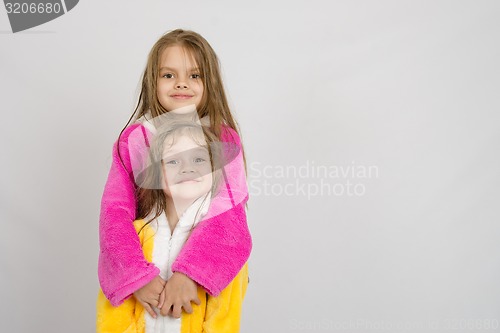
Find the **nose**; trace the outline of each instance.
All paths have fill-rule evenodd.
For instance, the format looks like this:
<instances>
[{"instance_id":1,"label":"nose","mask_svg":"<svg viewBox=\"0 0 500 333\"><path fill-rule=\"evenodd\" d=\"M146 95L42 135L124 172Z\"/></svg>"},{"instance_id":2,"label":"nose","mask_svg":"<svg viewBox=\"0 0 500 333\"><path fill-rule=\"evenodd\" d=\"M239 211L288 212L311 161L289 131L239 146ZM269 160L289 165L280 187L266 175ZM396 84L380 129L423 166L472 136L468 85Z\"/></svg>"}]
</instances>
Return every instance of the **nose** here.
<instances>
[{"instance_id":1,"label":"nose","mask_svg":"<svg viewBox=\"0 0 500 333\"><path fill-rule=\"evenodd\" d=\"M193 173L196 171L192 168L184 168L181 172L182 174L186 174Z\"/></svg>"},{"instance_id":2,"label":"nose","mask_svg":"<svg viewBox=\"0 0 500 333\"><path fill-rule=\"evenodd\" d=\"M188 161L184 161L183 160L182 165L181 173L184 174L194 173L195 171L194 165Z\"/></svg>"},{"instance_id":3,"label":"nose","mask_svg":"<svg viewBox=\"0 0 500 333\"><path fill-rule=\"evenodd\" d=\"M188 87L188 86L185 79L183 77L179 77L177 81L175 86L177 90L178 89L187 89Z\"/></svg>"}]
</instances>

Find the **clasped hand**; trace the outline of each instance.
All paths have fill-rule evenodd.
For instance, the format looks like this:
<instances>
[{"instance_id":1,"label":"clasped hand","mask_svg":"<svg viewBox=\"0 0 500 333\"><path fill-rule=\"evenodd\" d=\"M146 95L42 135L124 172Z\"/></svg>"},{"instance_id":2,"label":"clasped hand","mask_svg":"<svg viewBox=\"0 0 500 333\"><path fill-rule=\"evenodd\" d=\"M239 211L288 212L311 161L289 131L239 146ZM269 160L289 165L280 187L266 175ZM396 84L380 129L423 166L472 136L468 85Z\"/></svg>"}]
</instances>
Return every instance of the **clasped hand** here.
<instances>
[{"instance_id":1,"label":"clasped hand","mask_svg":"<svg viewBox=\"0 0 500 333\"><path fill-rule=\"evenodd\" d=\"M160 310L160 314L164 316L169 315L176 318L180 318L183 309L187 313L192 313L191 301L199 305L200 303L198 296L196 283L188 277L182 273L174 272L168 281L163 280L159 275L145 286L134 292L134 296L137 300L153 318L157 318L157 312L152 308L156 307Z\"/></svg>"}]
</instances>

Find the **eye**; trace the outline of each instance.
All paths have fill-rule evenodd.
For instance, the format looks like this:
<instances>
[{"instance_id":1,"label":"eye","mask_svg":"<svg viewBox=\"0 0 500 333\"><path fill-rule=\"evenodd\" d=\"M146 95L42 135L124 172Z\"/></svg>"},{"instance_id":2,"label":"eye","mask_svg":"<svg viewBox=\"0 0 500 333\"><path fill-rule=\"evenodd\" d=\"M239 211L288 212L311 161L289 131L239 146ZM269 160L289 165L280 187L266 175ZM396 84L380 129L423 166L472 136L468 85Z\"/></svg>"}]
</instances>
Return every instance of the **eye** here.
<instances>
[{"instance_id":1,"label":"eye","mask_svg":"<svg viewBox=\"0 0 500 333\"><path fill-rule=\"evenodd\" d=\"M192 74L191 77L193 79L200 79L201 77L201 75L196 73L197 74Z\"/></svg>"},{"instance_id":2,"label":"eye","mask_svg":"<svg viewBox=\"0 0 500 333\"><path fill-rule=\"evenodd\" d=\"M166 160L165 159L164 164L169 165L175 165L179 164L179 161L174 159L175 160Z\"/></svg>"},{"instance_id":3,"label":"eye","mask_svg":"<svg viewBox=\"0 0 500 333\"><path fill-rule=\"evenodd\" d=\"M194 159L195 163L201 163L206 162L206 159L205 159L201 157L197 157Z\"/></svg>"},{"instance_id":4,"label":"eye","mask_svg":"<svg viewBox=\"0 0 500 333\"><path fill-rule=\"evenodd\" d=\"M162 77L167 78L172 78L175 76L171 73L165 73L167 74L163 74Z\"/></svg>"}]
</instances>

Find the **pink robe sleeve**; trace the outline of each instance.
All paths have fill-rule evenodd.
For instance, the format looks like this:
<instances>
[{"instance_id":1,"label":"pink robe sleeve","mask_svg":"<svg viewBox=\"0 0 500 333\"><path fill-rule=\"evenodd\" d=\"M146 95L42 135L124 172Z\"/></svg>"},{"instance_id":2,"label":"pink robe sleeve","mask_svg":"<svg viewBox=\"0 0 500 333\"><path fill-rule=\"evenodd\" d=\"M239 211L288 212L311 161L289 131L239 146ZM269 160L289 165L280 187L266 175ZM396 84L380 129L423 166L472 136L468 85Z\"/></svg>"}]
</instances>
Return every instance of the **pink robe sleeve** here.
<instances>
[{"instance_id":1,"label":"pink robe sleeve","mask_svg":"<svg viewBox=\"0 0 500 333\"><path fill-rule=\"evenodd\" d=\"M102 291L110 301L112 305L116 306L120 304L137 290L145 285L159 274L159 268L145 260L138 236L133 225L136 215L136 207L135 184L132 177L131 154L129 150L129 135L140 125L131 125L124 131L119 141L114 144L112 154L112 163L101 201L101 207L99 231L100 249L98 267L98 276ZM120 152L124 165L119 158L117 148L118 143L120 147Z\"/></svg>"},{"instance_id":2,"label":"pink robe sleeve","mask_svg":"<svg viewBox=\"0 0 500 333\"><path fill-rule=\"evenodd\" d=\"M158 268L145 260L138 237L133 226L136 210L135 184L133 174L134 165L141 165L138 143L147 144L147 135L142 125L136 124L128 127L113 148L113 159L102 199L99 231L100 237L100 248L98 270L99 281L103 292L113 305L117 306L160 273ZM224 191L213 201L205 219L195 229L173 265L173 271L184 273L203 287L212 295L216 296L238 273L248 259L252 245L250 235L246 221L245 204L248 199L248 195L241 151L223 170L225 181ZM239 149L241 146L239 138L235 131L226 128L223 132L222 140L231 143ZM124 164L119 159L116 144L120 144L120 151ZM140 141L136 134L142 132Z\"/></svg>"}]
</instances>

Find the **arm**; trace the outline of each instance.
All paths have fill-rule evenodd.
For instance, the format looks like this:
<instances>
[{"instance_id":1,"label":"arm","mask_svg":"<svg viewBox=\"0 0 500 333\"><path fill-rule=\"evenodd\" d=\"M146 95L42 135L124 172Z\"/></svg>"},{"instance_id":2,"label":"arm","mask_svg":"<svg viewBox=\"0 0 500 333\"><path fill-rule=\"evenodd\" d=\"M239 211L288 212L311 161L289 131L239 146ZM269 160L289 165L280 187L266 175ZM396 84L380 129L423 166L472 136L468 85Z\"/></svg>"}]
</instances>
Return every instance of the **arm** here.
<instances>
[{"instance_id":1,"label":"arm","mask_svg":"<svg viewBox=\"0 0 500 333\"><path fill-rule=\"evenodd\" d=\"M120 304L137 290L149 283L159 274L159 269L145 259L141 247L139 239L133 224L136 213L136 207L135 186L132 175L132 157L129 141L130 136L139 125L131 125L124 131L119 141L113 145L112 163L101 201L101 209L99 229L100 247L98 270L99 281L104 294L110 301L112 305L116 306ZM125 166L120 160L116 145L120 145L120 152Z\"/></svg>"},{"instance_id":2,"label":"arm","mask_svg":"<svg viewBox=\"0 0 500 333\"><path fill-rule=\"evenodd\" d=\"M240 327L242 304L248 284L248 266L246 263L242 269L228 286L216 297L208 296L205 318L203 325L203 333L230 333L239 332Z\"/></svg>"},{"instance_id":3,"label":"arm","mask_svg":"<svg viewBox=\"0 0 500 333\"><path fill-rule=\"evenodd\" d=\"M209 294L216 296L229 284L242 268L249 257L252 246L251 237L248 228L246 218L245 205L248 199L248 194L240 140L236 132L228 127L223 127L222 141L232 144L240 150L234 159L223 168L224 182L221 188L221 193L212 200L208 213L193 231L173 265L171 270L187 275L207 290Z\"/></svg>"}]
</instances>

